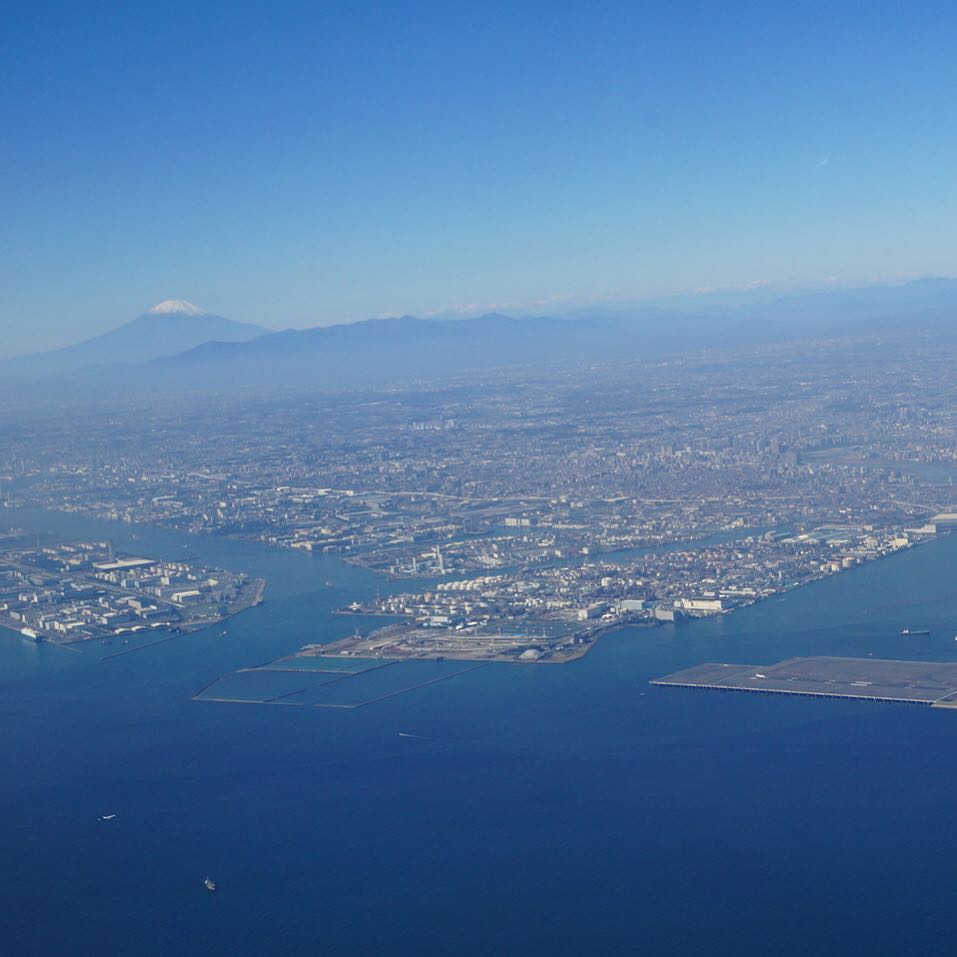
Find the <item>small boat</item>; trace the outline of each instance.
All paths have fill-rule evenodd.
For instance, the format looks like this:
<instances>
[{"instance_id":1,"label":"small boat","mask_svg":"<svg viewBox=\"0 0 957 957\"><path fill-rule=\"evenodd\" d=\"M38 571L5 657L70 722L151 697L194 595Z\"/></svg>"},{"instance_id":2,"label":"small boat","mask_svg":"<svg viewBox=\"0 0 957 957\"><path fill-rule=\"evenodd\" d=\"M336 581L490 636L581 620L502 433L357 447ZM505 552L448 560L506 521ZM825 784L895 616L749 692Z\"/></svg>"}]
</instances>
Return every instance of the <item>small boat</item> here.
<instances>
[{"instance_id":1,"label":"small boat","mask_svg":"<svg viewBox=\"0 0 957 957\"><path fill-rule=\"evenodd\" d=\"M207 890L211 892L215 892L217 888L215 883L208 877L205 877L203 883Z\"/></svg>"},{"instance_id":2,"label":"small boat","mask_svg":"<svg viewBox=\"0 0 957 957\"><path fill-rule=\"evenodd\" d=\"M913 630L905 628L901 632L901 636L912 636L929 635L930 631L925 629L919 630Z\"/></svg>"},{"instance_id":3,"label":"small boat","mask_svg":"<svg viewBox=\"0 0 957 957\"><path fill-rule=\"evenodd\" d=\"M108 814L99 816L98 820L105 822L112 821L116 816L115 812L111 814Z\"/></svg>"}]
</instances>

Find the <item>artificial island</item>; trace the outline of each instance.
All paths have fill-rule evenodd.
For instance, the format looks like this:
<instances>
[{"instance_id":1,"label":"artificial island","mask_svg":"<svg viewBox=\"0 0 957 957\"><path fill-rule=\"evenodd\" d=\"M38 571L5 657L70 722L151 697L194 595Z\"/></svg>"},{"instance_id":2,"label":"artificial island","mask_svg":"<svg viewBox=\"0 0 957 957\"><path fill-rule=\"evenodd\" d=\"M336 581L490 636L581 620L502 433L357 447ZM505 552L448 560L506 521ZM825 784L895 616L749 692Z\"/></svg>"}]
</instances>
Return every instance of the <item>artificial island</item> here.
<instances>
[{"instance_id":1,"label":"artificial island","mask_svg":"<svg viewBox=\"0 0 957 957\"><path fill-rule=\"evenodd\" d=\"M957 663L820 656L789 659L774 665L754 665L705 663L652 681L655 686L818 697L928 705L936 708L957 709Z\"/></svg>"},{"instance_id":2,"label":"artificial island","mask_svg":"<svg viewBox=\"0 0 957 957\"><path fill-rule=\"evenodd\" d=\"M180 561L164 560L117 553L110 542L41 542L37 536L13 528L0 535L0 625L33 640L67 645L97 640L109 645L116 638L128 643L133 636L162 631L180 635L210 627L262 601L266 582L248 576Z\"/></svg>"}]
</instances>

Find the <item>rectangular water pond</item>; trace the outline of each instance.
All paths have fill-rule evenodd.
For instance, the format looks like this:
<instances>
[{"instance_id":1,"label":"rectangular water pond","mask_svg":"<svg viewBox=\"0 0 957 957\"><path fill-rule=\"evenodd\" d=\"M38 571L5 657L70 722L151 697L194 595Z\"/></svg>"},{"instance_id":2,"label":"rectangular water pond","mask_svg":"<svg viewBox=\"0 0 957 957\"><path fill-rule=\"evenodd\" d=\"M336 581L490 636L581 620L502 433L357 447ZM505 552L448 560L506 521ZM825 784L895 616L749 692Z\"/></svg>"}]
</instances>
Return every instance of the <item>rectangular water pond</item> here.
<instances>
[{"instance_id":1,"label":"rectangular water pond","mask_svg":"<svg viewBox=\"0 0 957 957\"><path fill-rule=\"evenodd\" d=\"M326 671L315 668L286 670L270 666L251 668L225 674L196 693L195 700L243 703L274 704L333 708L356 708L434 684L482 667L481 662L424 660L410 661L365 661L363 670Z\"/></svg>"},{"instance_id":2,"label":"rectangular water pond","mask_svg":"<svg viewBox=\"0 0 957 957\"><path fill-rule=\"evenodd\" d=\"M349 658L338 656L304 655L294 655L274 661L264 665L258 666L259 670L270 670L339 673L355 673L377 667L394 659L356 658Z\"/></svg>"}]
</instances>

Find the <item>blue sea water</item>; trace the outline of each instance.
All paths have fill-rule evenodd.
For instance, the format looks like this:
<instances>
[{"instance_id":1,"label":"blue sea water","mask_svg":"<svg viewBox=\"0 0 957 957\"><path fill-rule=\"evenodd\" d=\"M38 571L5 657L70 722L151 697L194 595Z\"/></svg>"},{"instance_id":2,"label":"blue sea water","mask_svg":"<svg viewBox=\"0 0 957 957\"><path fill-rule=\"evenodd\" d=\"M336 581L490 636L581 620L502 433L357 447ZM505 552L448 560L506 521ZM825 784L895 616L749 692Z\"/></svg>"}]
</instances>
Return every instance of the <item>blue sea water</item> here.
<instances>
[{"instance_id":1,"label":"blue sea water","mask_svg":"<svg viewBox=\"0 0 957 957\"><path fill-rule=\"evenodd\" d=\"M101 645L77 655L0 632L0 952L13 955L294 954L368 955L789 954L942 954L948 952L957 840L957 714L901 705L698 692L649 687L648 680L701 661L774 662L793 655L828 654L957 660L957 537L947 538L727 616L676 627L626 630L604 638L585 659L568 665L490 666L355 711L196 702L190 696L218 674L348 633L356 622L330 615L333 608L387 586L337 560L39 513L7 511L3 522L79 537L110 534L120 548L218 563L268 577L267 603L230 621L226 638L215 629L101 662ZM901 639L904 627L932 629L929 637ZM213 895L201 886L207 874L220 885Z\"/></svg>"}]
</instances>

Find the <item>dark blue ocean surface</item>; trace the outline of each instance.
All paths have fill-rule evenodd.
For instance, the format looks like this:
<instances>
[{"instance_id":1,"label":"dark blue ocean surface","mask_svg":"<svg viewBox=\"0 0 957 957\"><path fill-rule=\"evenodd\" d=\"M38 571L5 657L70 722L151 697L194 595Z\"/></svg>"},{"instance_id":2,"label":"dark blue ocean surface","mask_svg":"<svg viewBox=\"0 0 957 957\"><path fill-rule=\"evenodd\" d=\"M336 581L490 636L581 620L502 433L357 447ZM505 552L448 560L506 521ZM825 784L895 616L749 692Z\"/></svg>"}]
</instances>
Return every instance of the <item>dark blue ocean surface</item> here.
<instances>
[{"instance_id":1,"label":"dark blue ocean surface","mask_svg":"<svg viewBox=\"0 0 957 957\"><path fill-rule=\"evenodd\" d=\"M105 661L99 644L79 655L0 632L0 909L4 955L303 954L365 955L634 954L941 954L949 952L957 853L957 714L920 707L651 688L648 680L703 660L770 663L793 655L828 654L957 660L957 536L936 542L720 619L612 634L582 661L566 665L489 666L354 711L195 702L189 696L219 674L349 632L355 621L329 615L333 607L369 594L384 583L336 561L217 540L187 540L172 534L110 526L117 547L215 562L268 577L267 603L230 621L225 638L217 628ZM107 526L72 518L6 511L3 522L79 536L105 535ZM928 637L900 638L901 627L932 629ZM201 886L207 874L220 885L213 895Z\"/></svg>"}]
</instances>

